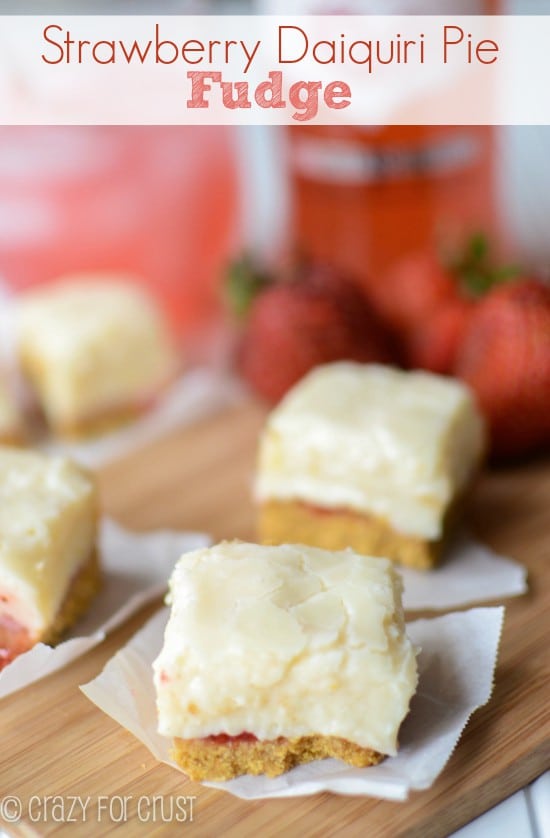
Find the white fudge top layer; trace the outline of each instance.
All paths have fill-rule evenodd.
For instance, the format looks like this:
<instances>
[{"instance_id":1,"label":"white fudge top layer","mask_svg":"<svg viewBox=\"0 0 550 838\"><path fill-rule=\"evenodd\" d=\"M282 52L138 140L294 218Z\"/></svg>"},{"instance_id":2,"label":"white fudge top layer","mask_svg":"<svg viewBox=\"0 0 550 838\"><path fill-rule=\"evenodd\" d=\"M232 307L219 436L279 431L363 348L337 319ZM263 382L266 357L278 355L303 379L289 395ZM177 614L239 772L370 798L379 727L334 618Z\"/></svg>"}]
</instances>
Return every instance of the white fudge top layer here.
<instances>
[{"instance_id":1,"label":"white fudge top layer","mask_svg":"<svg viewBox=\"0 0 550 838\"><path fill-rule=\"evenodd\" d=\"M417 684L415 651L405 632L400 598L401 580L388 560L361 556L349 550L335 553L311 547L288 545L272 547L237 542L225 543L184 555L177 564L170 583L171 615L166 629L163 648L153 666L161 734L184 738L200 738L223 733L233 737L247 731L262 740L318 734L340 737L387 754L396 753L397 733Z\"/></svg>"},{"instance_id":2,"label":"white fudge top layer","mask_svg":"<svg viewBox=\"0 0 550 838\"><path fill-rule=\"evenodd\" d=\"M403 534L435 540L441 535L444 515L450 503L468 481L479 462L484 446L483 423L466 386L455 380L423 372L404 372L390 367L342 362L317 368L292 389L269 417L261 439L256 489L259 500L295 500L326 508L349 509L381 517Z\"/></svg>"},{"instance_id":3,"label":"white fudge top layer","mask_svg":"<svg viewBox=\"0 0 550 838\"><path fill-rule=\"evenodd\" d=\"M40 454L0 446L0 618L9 618L28 630L32 638L38 636L55 618L73 576L90 556L94 547L96 519L96 494L92 478L69 460L61 458L49 458Z\"/></svg>"},{"instance_id":4,"label":"white fudge top layer","mask_svg":"<svg viewBox=\"0 0 550 838\"><path fill-rule=\"evenodd\" d=\"M24 368L36 389L48 418L55 424L65 424L102 416L102 412L119 407L132 407L138 400L150 398L174 373L175 358L164 321L152 300L127 277L89 274L70 277L45 289L27 292L21 299L18 323L18 345Z\"/></svg>"}]
</instances>

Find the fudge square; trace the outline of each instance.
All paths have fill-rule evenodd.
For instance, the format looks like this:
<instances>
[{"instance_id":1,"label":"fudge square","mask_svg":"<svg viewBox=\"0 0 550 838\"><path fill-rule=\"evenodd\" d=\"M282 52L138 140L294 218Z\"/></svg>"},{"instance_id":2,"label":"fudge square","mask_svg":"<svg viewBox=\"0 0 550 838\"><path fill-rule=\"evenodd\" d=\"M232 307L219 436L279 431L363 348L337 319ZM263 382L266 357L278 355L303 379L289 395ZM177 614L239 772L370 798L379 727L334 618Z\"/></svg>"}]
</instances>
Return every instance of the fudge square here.
<instances>
[{"instance_id":1,"label":"fudge square","mask_svg":"<svg viewBox=\"0 0 550 838\"><path fill-rule=\"evenodd\" d=\"M0 446L0 668L39 641L52 644L85 611L100 586L100 573L96 545L97 500L95 483L91 475L68 459L46 456L38 453Z\"/></svg>"},{"instance_id":2,"label":"fudge square","mask_svg":"<svg viewBox=\"0 0 550 838\"><path fill-rule=\"evenodd\" d=\"M259 504L259 538L264 543L302 542L330 549L340 549L349 546L361 553L387 556L400 563L425 570L436 563L455 523L471 482L478 469L485 446L483 421L466 386L455 380L423 372L407 372L384 366L342 362L319 367L295 386L269 416L260 441L256 493Z\"/></svg>"},{"instance_id":3,"label":"fudge square","mask_svg":"<svg viewBox=\"0 0 550 838\"><path fill-rule=\"evenodd\" d=\"M242 542L227 542L186 554L177 563L170 582L171 611L161 651L153 665L160 733L173 739L173 757L192 779L225 780L243 774L279 775L298 764L327 757L337 757L354 766L368 766L397 751L397 733L417 684L416 651L406 635L401 604L401 580L390 560L360 556L350 550L335 553L302 545L261 546Z\"/></svg>"},{"instance_id":4,"label":"fudge square","mask_svg":"<svg viewBox=\"0 0 550 838\"><path fill-rule=\"evenodd\" d=\"M49 425L58 434L69 437L96 433L138 415L151 405L174 376L177 364L167 325L152 298L129 277L101 273L69 276L45 288L31 289L20 298L17 334L18 352L22 369L35 394Z\"/></svg>"}]
</instances>

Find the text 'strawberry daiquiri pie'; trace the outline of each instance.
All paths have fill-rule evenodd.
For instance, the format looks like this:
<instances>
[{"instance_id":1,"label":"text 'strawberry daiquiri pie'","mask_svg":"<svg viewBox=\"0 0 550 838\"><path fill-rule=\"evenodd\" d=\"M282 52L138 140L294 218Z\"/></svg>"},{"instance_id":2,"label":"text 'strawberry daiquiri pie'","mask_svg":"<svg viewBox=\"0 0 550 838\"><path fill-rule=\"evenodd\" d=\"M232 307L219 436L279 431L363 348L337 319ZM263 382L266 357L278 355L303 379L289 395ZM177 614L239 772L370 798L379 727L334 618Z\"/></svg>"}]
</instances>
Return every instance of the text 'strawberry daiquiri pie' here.
<instances>
[{"instance_id":1,"label":"text 'strawberry daiquiri pie'","mask_svg":"<svg viewBox=\"0 0 550 838\"><path fill-rule=\"evenodd\" d=\"M256 493L260 505L259 532L262 543L302 542L329 549L351 547L361 553L387 556L405 565L421 569L430 568L437 562L470 484L479 467L485 447L484 425L468 388L458 381L424 372L406 372L383 366L341 362L317 368L298 383L269 416L260 444Z\"/></svg>"},{"instance_id":2,"label":"text 'strawberry daiquiri pie'","mask_svg":"<svg viewBox=\"0 0 550 838\"><path fill-rule=\"evenodd\" d=\"M174 377L177 364L165 322L154 302L130 277L84 274L66 278L44 289L32 290L22 296L19 308L18 327L18 349L22 370L34 390L45 417L53 430L63 436L78 436L97 432L135 416L147 409Z\"/></svg>"},{"instance_id":3,"label":"text 'strawberry daiquiri pie'","mask_svg":"<svg viewBox=\"0 0 550 838\"><path fill-rule=\"evenodd\" d=\"M299 764L328 757L336 757L354 766L367 767L396 752L398 731L417 685L416 651L405 632L400 579L390 560L360 556L350 550L335 553L301 545L260 546L241 542L225 542L186 554L177 563L170 582L171 611L160 656L153 662L160 734L173 738L173 757L192 779L222 781L244 774L278 775Z\"/></svg>"},{"instance_id":4,"label":"text 'strawberry daiquiri pie'","mask_svg":"<svg viewBox=\"0 0 550 838\"><path fill-rule=\"evenodd\" d=\"M93 478L85 471L65 458L50 458L37 453L0 446L0 668L40 641L53 644L69 626L85 611L100 585L99 561L96 552L97 497Z\"/></svg>"}]
</instances>

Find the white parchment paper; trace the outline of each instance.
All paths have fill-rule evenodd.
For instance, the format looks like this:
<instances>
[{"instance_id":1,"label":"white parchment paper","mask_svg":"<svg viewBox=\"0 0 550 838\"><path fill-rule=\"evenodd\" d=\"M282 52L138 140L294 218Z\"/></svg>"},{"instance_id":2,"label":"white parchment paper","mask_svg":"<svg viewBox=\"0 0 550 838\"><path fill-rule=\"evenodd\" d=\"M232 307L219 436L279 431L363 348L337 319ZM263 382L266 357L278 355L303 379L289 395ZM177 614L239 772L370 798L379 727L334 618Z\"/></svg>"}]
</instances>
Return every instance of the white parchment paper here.
<instances>
[{"instance_id":1,"label":"white parchment paper","mask_svg":"<svg viewBox=\"0 0 550 838\"><path fill-rule=\"evenodd\" d=\"M58 670L102 641L108 633L121 624L146 603L160 596L167 589L167 582L176 561L183 552L209 545L211 539L200 533L181 533L162 530L145 533L131 533L107 518L101 524L99 544L103 573L103 586L87 613L73 628L64 641L53 647L40 643L17 658L0 671L0 698Z\"/></svg>"},{"instance_id":2,"label":"white parchment paper","mask_svg":"<svg viewBox=\"0 0 550 838\"><path fill-rule=\"evenodd\" d=\"M419 658L419 687L400 733L400 747L398 755L372 767L360 769L353 768L337 760L322 760L298 767L278 778L245 776L225 783L205 783L244 799L257 799L309 795L324 791L350 795L364 795L393 800L405 800L411 790L428 789L443 769L454 749L471 714L490 699L504 613L503 607L475 609L410 623L407 629L413 642L421 647ZM135 735L157 759L178 768L169 758L170 740L157 734L155 699L151 666L161 647L168 611L162 608L108 663L98 677L81 688L87 697L106 713Z\"/></svg>"},{"instance_id":3,"label":"white parchment paper","mask_svg":"<svg viewBox=\"0 0 550 838\"><path fill-rule=\"evenodd\" d=\"M467 533L462 533L449 548L440 566L431 571L417 571L407 568L399 567L404 583L403 604L406 611L425 610L446 610L475 603L502 599L523 594L527 591L526 568L514 560L499 555Z\"/></svg>"}]
</instances>

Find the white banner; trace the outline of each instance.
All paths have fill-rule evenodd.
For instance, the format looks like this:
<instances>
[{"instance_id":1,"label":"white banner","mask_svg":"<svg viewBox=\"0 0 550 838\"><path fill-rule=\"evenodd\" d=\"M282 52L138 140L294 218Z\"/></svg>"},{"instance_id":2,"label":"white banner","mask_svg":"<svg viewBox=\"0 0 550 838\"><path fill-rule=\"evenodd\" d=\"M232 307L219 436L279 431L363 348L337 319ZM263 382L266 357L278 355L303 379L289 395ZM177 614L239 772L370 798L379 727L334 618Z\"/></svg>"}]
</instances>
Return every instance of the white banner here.
<instances>
[{"instance_id":1,"label":"white banner","mask_svg":"<svg viewBox=\"0 0 550 838\"><path fill-rule=\"evenodd\" d=\"M0 124L430 124L550 124L550 16L130 16L0 16Z\"/></svg>"}]
</instances>

